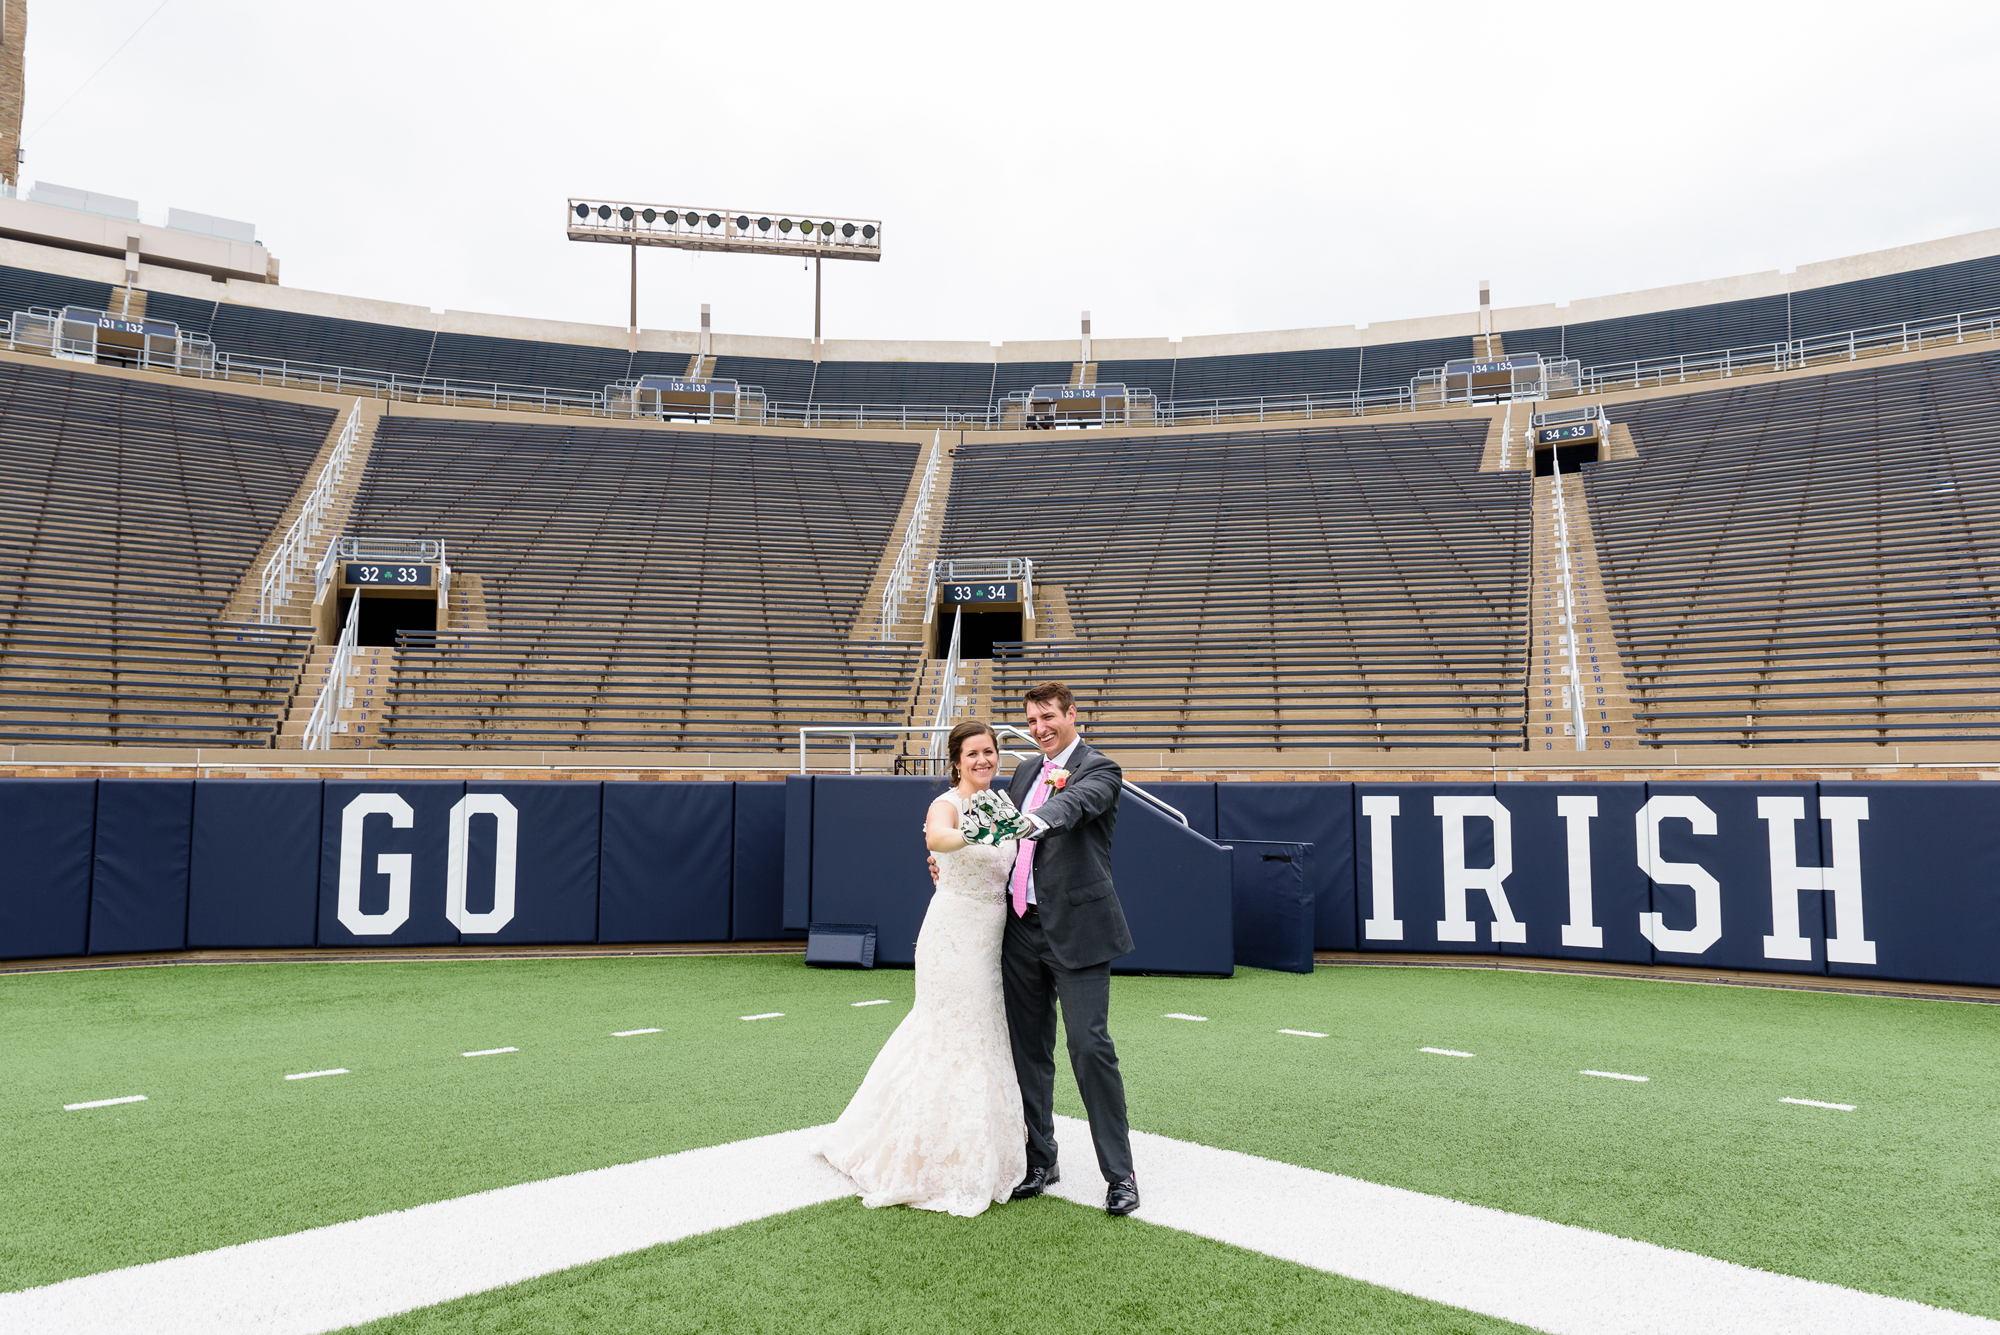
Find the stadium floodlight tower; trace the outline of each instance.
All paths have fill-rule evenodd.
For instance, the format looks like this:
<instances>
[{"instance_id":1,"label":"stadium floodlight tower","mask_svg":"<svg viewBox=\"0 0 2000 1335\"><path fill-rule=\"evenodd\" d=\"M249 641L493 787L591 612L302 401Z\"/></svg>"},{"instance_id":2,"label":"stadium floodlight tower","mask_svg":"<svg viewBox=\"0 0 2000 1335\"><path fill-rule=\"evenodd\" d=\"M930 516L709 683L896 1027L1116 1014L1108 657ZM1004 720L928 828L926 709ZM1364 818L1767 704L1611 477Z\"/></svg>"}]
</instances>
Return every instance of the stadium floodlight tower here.
<instances>
[{"instance_id":1,"label":"stadium floodlight tower","mask_svg":"<svg viewBox=\"0 0 2000 1335\"><path fill-rule=\"evenodd\" d=\"M793 256L812 259L815 271L814 342L816 356L821 340L821 260L830 259L880 261L883 231L879 220L677 208L602 199L571 197L565 214L569 240L624 245L632 248L630 333L637 338L637 252L641 245L700 251Z\"/></svg>"}]
</instances>

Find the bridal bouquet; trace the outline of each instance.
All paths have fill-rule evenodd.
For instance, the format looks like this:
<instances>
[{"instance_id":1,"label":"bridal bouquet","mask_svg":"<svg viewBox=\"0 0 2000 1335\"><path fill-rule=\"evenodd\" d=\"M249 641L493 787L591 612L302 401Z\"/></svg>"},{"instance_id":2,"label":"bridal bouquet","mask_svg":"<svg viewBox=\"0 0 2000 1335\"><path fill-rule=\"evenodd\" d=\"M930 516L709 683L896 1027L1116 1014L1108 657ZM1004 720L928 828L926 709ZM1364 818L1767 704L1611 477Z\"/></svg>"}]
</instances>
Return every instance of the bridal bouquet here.
<instances>
[{"instance_id":1,"label":"bridal bouquet","mask_svg":"<svg viewBox=\"0 0 2000 1335\"><path fill-rule=\"evenodd\" d=\"M1019 838L1027 834L1032 828L1025 818L1019 813L1006 793L989 790L970 797L960 823L960 831L968 845L981 844L998 845L1008 838Z\"/></svg>"}]
</instances>

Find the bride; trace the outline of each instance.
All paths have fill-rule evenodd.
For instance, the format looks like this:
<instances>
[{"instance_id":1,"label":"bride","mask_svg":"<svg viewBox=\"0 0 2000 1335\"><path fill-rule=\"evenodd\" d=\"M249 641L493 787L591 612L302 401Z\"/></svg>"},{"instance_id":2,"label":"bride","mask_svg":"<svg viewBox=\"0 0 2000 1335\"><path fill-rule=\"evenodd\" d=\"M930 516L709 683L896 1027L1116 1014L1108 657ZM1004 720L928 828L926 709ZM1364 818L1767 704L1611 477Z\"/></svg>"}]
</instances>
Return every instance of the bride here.
<instances>
[{"instance_id":1,"label":"bride","mask_svg":"<svg viewBox=\"0 0 2000 1335\"><path fill-rule=\"evenodd\" d=\"M818 1147L818 1153L857 1184L865 1207L901 1205L976 1217L992 1202L1006 1201L1026 1173L1025 1124L1002 1000L1000 954L1009 877L1016 857L1015 839L969 843L963 829L998 815L1003 833L1015 813L1005 794L988 794L1000 760L995 734L982 720L958 723L947 738L952 788L929 806L924 835L941 871L915 947L915 1007L885 1044L847 1108Z\"/></svg>"}]
</instances>

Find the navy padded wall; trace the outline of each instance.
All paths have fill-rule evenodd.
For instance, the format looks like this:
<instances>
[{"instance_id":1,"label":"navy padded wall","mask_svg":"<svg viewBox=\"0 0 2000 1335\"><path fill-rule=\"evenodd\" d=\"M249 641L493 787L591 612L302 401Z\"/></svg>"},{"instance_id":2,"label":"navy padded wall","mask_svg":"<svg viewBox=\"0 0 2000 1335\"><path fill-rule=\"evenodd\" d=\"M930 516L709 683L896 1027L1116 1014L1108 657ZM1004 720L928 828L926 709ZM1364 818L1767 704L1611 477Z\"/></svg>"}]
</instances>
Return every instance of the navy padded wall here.
<instances>
[{"instance_id":1,"label":"navy padded wall","mask_svg":"<svg viewBox=\"0 0 2000 1335\"><path fill-rule=\"evenodd\" d=\"M734 820L734 784L723 782L675 781L617 781L604 784L598 941L604 942L661 941L722 941L730 938Z\"/></svg>"},{"instance_id":2,"label":"navy padded wall","mask_svg":"<svg viewBox=\"0 0 2000 1335\"><path fill-rule=\"evenodd\" d=\"M1143 785L1144 790L1179 811L1188 818L1188 827L1212 840L1217 836L1217 805L1216 790L1221 785L1211 782L1149 782ZM1121 812L1128 806L1142 804L1143 800L1126 792L1121 797Z\"/></svg>"},{"instance_id":3,"label":"navy padded wall","mask_svg":"<svg viewBox=\"0 0 2000 1335\"><path fill-rule=\"evenodd\" d=\"M84 954L86 949L91 884L93 827L98 780L91 779L9 779L0 779L0 847L8 851L0 860L0 958L27 958Z\"/></svg>"},{"instance_id":4,"label":"navy padded wall","mask_svg":"<svg viewBox=\"0 0 2000 1335\"><path fill-rule=\"evenodd\" d=\"M495 932L460 931L461 943L571 943L596 941L598 924L601 783L564 780L502 783L467 782L466 795L494 794L508 800L516 810L516 866L514 914ZM497 842L501 823L498 815L479 813L467 821L466 912L483 914L494 909Z\"/></svg>"},{"instance_id":5,"label":"navy padded wall","mask_svg":"<svg viewBox=\"0 0 2000 1335\"><path fill-rule=\"evenodd\" d=\"M1313 971L1315 917L1309 870L1314 850L1311 844L1239 840L1230 845L1233 857L1233 916L1234 958L1237 965L1308 974Z\"/></svg>"},{"instance_id":6,"label":"navy padded wall","mask_svg":"<svg viewBox=\"0 0 2000 1335\"><path fill-rule=\"evenodd\" d=\"M309 947L315 944L320 855L322 782L316 780L201 780L194 785L186 941L190 949Z\"/></svg>"},{"instance_id":7,"label":"navy padded wall","mask_svg":"<svg viewBox=\"0 0 2000 1335\"><path fill-rule=\"evenodd\" d=\"M384 946L454 944L460 939L445 914L451 808L463 797L465 785L457 781L329 781L325 782L322 821L317 944L321 946ZM358 870L358 914L351 926L340 921L340 900L345 830L351 823L355 843L346 853ZM409 808L411 825L397 829L392 814L367 814L364 809L371 799L387 796L399 799ZM407 918L387 932L394 904L394 885L407 875Z\"/></svg>"},{"instance_id":8,"label":"navy padded wall","mask_svg":"<svg viewBox=\"0 0 2000 1335\"><path fill-rule=\"evenodd\" d=\"M766 941L784 937L787 791L785 782L736 782L735 787L734 845L732 883L732 940Z\"/></svg>"},{"instance_id":9,"label":"navy padded wall","mask_svg":"<svg viewBox=\"0 0 2000 1335\"><path fill-rule=\"evenodd\" d=\"M782 927L788 931L807 931L811 920L812 855L813 841L813 777L808 775L788 775L785 782L785 828Z\"/></svg>"},{"instance_id":10,"label":"navy padded wall","mask_svg":"<svg viewBox=\"0 0 2000 1335\"><path fill-rule=\"evenodd\" d=\"M1891 978L1959 984L2000 985L2000 783L1911 781L1882 783L1824 782L1818 785L1823 817L1833 799L1865 798L1868 816L1856 824L1863 905L1864 939L1872 943L1875 962L1829 961L1827 971L1838 976ZM1832 836L1837 825L1821 820L1822 866L1838 866L1844 852ZM1836 938L1842 934L1836 894L1824 893L1823 898Z\"/></svg>"},{"instance_id":11,"label":"navy padded wall","mask_svg":"<svg viewBox=\"0 0 2000 1335\"><path fill-rule=\"evenodd\" d=\"M1232 853L1143 802L1121 798L1112 850L1113 879L1136 947L1132 953L1112 961L1112 971L1232 975L1235 964Z\"/></svg>"},{"instance_id":12,"label":"navy padded wall","mask_svg":"<svg viewBox=\"0 0 2000 1335\"><path fill-rule=\"evenodd\" d=\"M915 943L933 890L922 831L928 807L946 788L943 778L821 775L812 778L811 921L876 924L878 965L913 965Z\"/></svg>"},{"instance_id":13,"label":"navy padded wall","mask_svg":"<svg viewBox=\"0 0 2000 1335\"><path fill-rule=\"evenodd\" d=\"M94 954L178 950L186 947L193 780L106 778L99 781L88 952Z\"/></svg>"},{"instance_id":14,"label":"navy padded wall","mask_svg":"<svg viewBox=\"0 0 2000 1335\"><path fill-rule=\"evenodd\" d=\"M1649 805L1663 798L1693 798L1714 814L1715 834L1696 835L1694 818L1670 817L1661 822L1659 844L1662 863L1698 865L1700 872L1653 873L1652 903L1662 929L1720 935L1701 949L1670 948L1655 936L1654 961L1663 964L1694 964L1736 969L1819 973L1824 971L1824 917L1818 893L1798 893L1799 930L1812 943L1810 960L1771 959L1766 955L1764 938L1773 932L1773 902L1768 824L1758 814L1759 798L1790 797L1803 802L1804 818L1792 825L1798 867L1821 866L1816 784L1738 783L1654 783L1647 783ZM1708 877L1717 883L1714 921L1704 921L1701 884ZM1679 945L1702 945L1698 938ZM1635 847L1635 858L1646 855Z\"/></svg>"},{"instance_id":15,"label":"navy padded wall","mask_svg":"<svg viewBox=\"0 0 2000 1335\"><path fill-rule=\"evenodd\" d=\"M1304 874L1315 905L1314 949L1356 950L1354 803L1351 784L1326 782L1217 783L1218 842L1226 844L1247 840L1311 843L1315 849Z\"/></svg>"},{"instance_id":16,"label":"navy padded wall","mask_svg":"<svg viewBox=\"0 0 2000 1335\"><path fill-rule=\"evenodd\" d=\"M1651 945L1640 930L1641 915L1651 910L1651 884L1634 854L1634 816L1648 797L1644 783L1565 784L1534 782L1497 785L1498 796L1510 813L1514 872L1506 883L1514 915L1528 926L1525 944L1500 943L1501 954L1603 960L1647 964L1654 962ZM1595 817L1582 816L1588 838L1589 920L1599 931L1599 947L1565 945L1564 927L1571 924L1571 869L1569 863L1569 822L1559 809L1563 798L1595 800Z\"/></svg>"}]
</instances>

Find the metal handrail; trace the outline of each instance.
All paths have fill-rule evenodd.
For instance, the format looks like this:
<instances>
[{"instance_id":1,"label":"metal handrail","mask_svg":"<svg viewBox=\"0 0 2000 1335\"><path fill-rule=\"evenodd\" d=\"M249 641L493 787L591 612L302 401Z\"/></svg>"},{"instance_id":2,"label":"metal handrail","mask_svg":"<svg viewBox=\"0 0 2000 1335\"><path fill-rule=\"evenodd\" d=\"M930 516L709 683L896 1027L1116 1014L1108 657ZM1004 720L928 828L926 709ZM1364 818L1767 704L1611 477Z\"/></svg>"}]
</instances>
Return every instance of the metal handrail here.
<instances>
[{"instance_id":1,"label":"metal handrail","mask_svg":"<svg viewBox=\"0 0 2000 1335\"><path fill-rule=\"evenodd\" d=\"M440 566L439 611L447 610L451 569L446 562L445 543L436 539L393 539L371 538L334 534L315 568L315 607L322 603L328 588L334 584L334 572L346 560L434 562Z\"/></svg>"},{"instance_id":2,"label":"metal handrail","mask_svg":"<svg viewBox=\"0 0 2000 1335\"><path fill-rule=\"evenodd\" d=\"M1654 359L1637 359L1582 367L1575 373L1574 394L1589 395L1695 380L1777 372L1883 352L1916 350L1940 342L2000 339L2000 307L1974 309L1931 321L1886 323L1814 338L1748 345ZM162 373L442 405L615 418L629 415L610 401L604 391L582 392L508 383L400 376L319 363L263 360L204 348L197 357ZM1154 426L1220 425L1237 422L1347 417L1447 407L1402 385L1329 394L1155 401ZM765 402L757 420L765 425L806 428L921 428L991 430L1027 426L1007 421L1004 406L806 403ZM9 320L4 334L7 348L50 352L50 341ZM1569 394L1570 386L1545 383L1544 388ZM1577 359L1556 358L1551 364L1575 364Z\"/></svg>"},{"instance_id":3,"label":"metal handrail","mask_svg":"<svg viewBox=\"0 0 2000 1335\"><path fill-rule=\"evenodd\" d=\"M883 594L879 639L890 640L899 624L902 595L912 578L911 570L929 521L942 450L942 438L940 432L935 434L931 452L921 479L917 498Z\"/></svg>"},{"instance_id":4,"label":"metal handrail","mask_svg":"<svg viewBox=\"0 0 2000 1335\"><path fill-rule=\"evenodd\" d=\"M808 773L807 758L808 735L847 735L849 739L849 775L858 773L855 738L862 736L950 733L950 726L928 725L881 726L861 725L804 725L799 728L800 775ZM1192 827L1185 814L1121 774L1121 789L1133 793L1150 805L1176 818L1185 826ZM1012 725L999 724L993 726L997 738L1014 738L1034 742L1032 735ZM1001 754L1019 760L1037 757L1041 752L1038 743L1033 751L1002 750Z\"/></svg>"},{"instance_id":5,"label":"metal handrail","mask_svg":"<svg viewBox=\"0 0 2000 1335\"><path fill-rule=\"evenodd\" d=\"M953 627L943 671L940 694L932 718L933 733L929 747L929 759L934 766L944 759L943 752L944 737L934 729L943 728L948 730L955 713L956 693L961 665L961 639L963 608L955 609Z\"/></svg>"},{"instance_id":6,"label":"metal handrail","mask_svg":"<svg viewBox=\"0 0 2000 1335\"><path fill-rule=\"evenodd\" d=\"M1566 505L1558 452L1552 455L1552 481L1555 499L1556 533L1560 552L1559 589L1560 624L1567 630L1567 673L1570 683L1570 699L1576 751L1588 750L1587 725L1584 718L1583 689L1578 654L1579 631L1575 607L1572 554Z\"/></svg>"},{"instance_id":7,"label":"metal handrail","mask_svg":"<svg viewBox=\"0 0 2000 1335\"><path fill-rule=\"evenodd\" d=\"M344 475L359 436L361 401L357 399L320 475L296 517L262 572L257 623L275 625L277 618L274 608L289 601L291 580L296 570L307 565L307 544L317 535L333 502L333 495ZM315 606L319 600L322 584L316 587Z\"/></svg>"},{"instance_id":8,"label":"metal handrail","mask_svg":"<svg viewBox=\"0 0 2000 1335\"><path fill-rule=\"evenodd\" d=\"M302 741L302 750L329 749L346 682L357 647L359 610L363 600L357 595L351 602L350 611L325 680L308 720Z\"/></svg>"}]
</instances>

